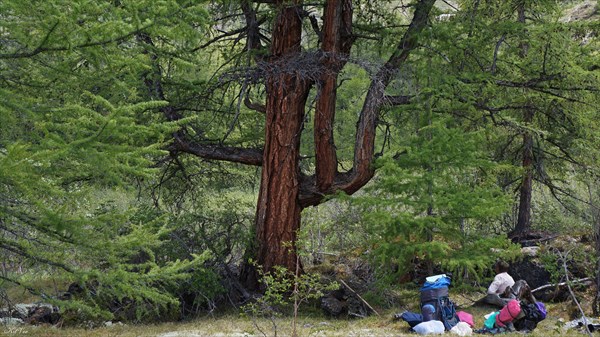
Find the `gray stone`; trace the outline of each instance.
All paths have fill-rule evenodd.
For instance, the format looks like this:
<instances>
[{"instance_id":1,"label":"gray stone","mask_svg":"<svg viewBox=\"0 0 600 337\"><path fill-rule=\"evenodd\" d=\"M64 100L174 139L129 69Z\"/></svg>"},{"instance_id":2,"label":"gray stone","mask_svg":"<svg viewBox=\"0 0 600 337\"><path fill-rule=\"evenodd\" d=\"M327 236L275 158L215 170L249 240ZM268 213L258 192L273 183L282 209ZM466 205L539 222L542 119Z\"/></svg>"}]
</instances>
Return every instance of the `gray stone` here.
<instances>
[{"instance_id":1,"label":"gray stone","mask_svg":"<svg viewBox=\"0 0 600 337\"><path fill-rule=\"evenodd\" d=\"M20 303L14 305L14 309L17 313L19 318L24 319L29 316L29 311L32 306L31 304L26 304Z\"/></svg>"},{"instance_id":2,"label":"gray stone","mask_svg":"<svg viewBox=\"0 0 600 337\"><path fill-rule=\"evenodd\" d=\"M528 247L525 247L521 248L521 252L524 256L525 255L533 257L537 256L540 248L539 246L532 246Z\"/></svg>"},{"instance_id":3,"label":"gray stone","mask_svg":"<svg viewBox=\"0 0 600 337\"><path fill-rule=\"evenodd\" d=\"M22 319L9 317L2 317L4 318L0 318L0 325L9 326L14 326L23 325L24 323L24 321Z\"/></svg>"},{"instance_id":4,"label":"gray stone","mask_svg":"<svg viewBox=\"0 0 600 337\"><path fill-rule=\"evenodd\" d=\"M337 317L341 314L346 311L346 308L345 303L332 296L327 296L329 297L323 297L321 300L321 306L324 311L328 314L334 317Z\"/></svg>"}]
</instances>

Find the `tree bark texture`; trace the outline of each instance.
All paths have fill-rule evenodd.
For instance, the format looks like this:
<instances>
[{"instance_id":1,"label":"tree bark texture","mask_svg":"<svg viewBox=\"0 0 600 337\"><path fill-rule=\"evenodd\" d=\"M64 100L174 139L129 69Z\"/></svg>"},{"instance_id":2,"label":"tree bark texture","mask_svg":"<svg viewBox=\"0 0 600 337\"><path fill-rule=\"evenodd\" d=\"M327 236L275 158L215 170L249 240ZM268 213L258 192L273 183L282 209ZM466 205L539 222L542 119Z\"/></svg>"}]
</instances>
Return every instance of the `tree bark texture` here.
<instances>
[{"instance_id":1,"label":"tree bark texture","mask_svg":"<svg viewBox=\"0 0 600 337\"><path fill-rule=\"evenodd\" d=\"M514 231L511 233L511 237L518 239L529 232L531 227L531 205L534 167L533 148L533 137L530 132L525 132L523 136L523 159L522 163L523 171L523 175L520 190L518 216ZM527 119L530 120L533 118L533 112L528 110L525 114Z\"/></svg>"},{"instance_id":2,"label":"tree bark texture","mask_svg":"<svg viewBox=\"0 0 600 337\"><path fill-rule=\"evenodd\" d=\"M265 144L263 153L261 182L259 192L256 216L256 262L266 271L271 271L274 266L282 266L292 271L296 269L297 258L296 253L296 239L300 224L300 214L302 209L298 201L300 179L299 160L300 137L305 113L305 106L311 82L302 73L301 69L296 69L296 62L300 54L302 24L299 13L301 7L293 5L281 5L275 24L271 49L270 68L276 70L267 75L266 84L267 95L266 110Z\"/></svg>"},{"instance_id":3,"label":"tree bark texture","mask_svg":"<svg viewBox=\"0 0 600 337\"><path fill-rule=\"evenodd\" d=\"M337 83L339 72L346 63L348 59L353 40L352 33L352 7L351 0L331 0L326 5L324 14L322 50L322 73L319 83L319 93L316 104L314 126L316 177L316 187L318 191L325 193L331 190L337 170L337 159L333 134L333 127L336 109Z\"/></svg>"}]
</instances>

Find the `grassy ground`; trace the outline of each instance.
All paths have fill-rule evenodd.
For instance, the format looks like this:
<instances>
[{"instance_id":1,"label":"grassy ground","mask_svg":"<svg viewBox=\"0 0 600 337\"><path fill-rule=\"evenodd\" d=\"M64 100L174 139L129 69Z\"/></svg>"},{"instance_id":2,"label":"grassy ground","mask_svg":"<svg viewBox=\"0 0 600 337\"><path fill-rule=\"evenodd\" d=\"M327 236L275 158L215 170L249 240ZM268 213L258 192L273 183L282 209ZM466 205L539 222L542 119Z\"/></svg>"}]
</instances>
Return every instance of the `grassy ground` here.
<instances>
[{"instance_id":1,"label":"grassy ground","mask_svg":"<svg viewBox=\"0 0 600 337\"><path fill-rule=\"evenodd\" d=\"M243 318L236 314L224 314L201 318L188 322L139 325L117 325L92 329L76 328L61 328L38 326L28 326L12 328L0 327L0 336L76 337L87 336L94 337L115 336L132 337L145 336L168 337L231 336L236 337L249 336L292 336L292 319L288 317L277 319L274 326L269 320L261 320L254 322L248 318ZM297 327L297 336L371 336L418 336L408 331L408 326L405 322L392 320L393 311L387 311L378 316L374 315L364 319L328 319L316 313L311 315L299 317ZM536 330L527 336L580 336L581 332L577 330L564 330L561 305L550 305L548 318L540 324ZM483 323L483 315L489 312L491 308L479 307L467 307L462 309L474 315L476 327L481 327ZM522 336L522 333L508 333L501 336Z\"/></svg>"},{"instance_id":2,"label":"grassy ground","mask_svg":"<svg viewBox=\"0 0 600 337\"><path fill-rule=\"evenodd\" d=\"M114 324L108 327L87 328L60 328L45 326L0 327L0 336L71 337L103 337L108 336L139 337L143 336L168 337L230 336L234 337L251 336L292 336L292 317L284 317L277 319L274 323L265 319L254 321L234 311L200 318L184 322L137 325L129 325ZM403 290L393 296L393 309L383 310L379 308L379 316L373 315L364 319L334 319L325 317L318 308L303 308L297 323L297 336L349 336L354 337L419 336L409 331L408 323L393 320L393 315L404 310L417 311L419 301L418 292L413 290ZM581 331L575 329L565 330L563 327L573 314L575 307L569 302L554 304L547 304L548 316L530 336L582 336ZM484 315L495 309L490 307L472 306L474 300L482 295L478 293L463 293L456 291L451 297L461 310L471 313L474 317L476 329L483 327ZM583 308L591 307L587 298L581 297ZM509 333L501 336L522 336L522 333Z\"/></svg>"}]
</instances>

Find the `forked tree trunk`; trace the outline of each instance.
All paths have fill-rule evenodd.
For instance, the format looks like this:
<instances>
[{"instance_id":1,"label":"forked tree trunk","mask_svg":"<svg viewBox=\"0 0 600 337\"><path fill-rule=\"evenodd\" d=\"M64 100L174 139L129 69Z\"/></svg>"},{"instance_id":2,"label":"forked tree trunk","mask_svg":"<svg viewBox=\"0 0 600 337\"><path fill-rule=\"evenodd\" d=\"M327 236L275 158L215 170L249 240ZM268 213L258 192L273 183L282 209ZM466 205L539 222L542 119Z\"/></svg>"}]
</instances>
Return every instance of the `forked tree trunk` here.
<instances>
[{"instance_id":1,"label":"forked tree trunk","mask_svg":"<svg viewBox=\"0 0 600 337\"><path fill-rule=\"evenodd\" d=\"M303 208L320 204L326 196L341 191L351 194L363 187L374 175L373 165L376 121L382 104L407 104L410 99L405 96L385 96L385 90L397 71L406 61L411 51L418 47L418 37L428 23L428 16L436 0L421 0L416 3L412 21L398 42L389 59L375 74L365 98L356 127L353 164L351 170L339 173L332 128L336 111L336 96L339 73L346 63L353 43L356 37L352 32L352 0L325 0L322 30L318 26L318 20L312 20L322 43L318 56L309 61L310 53L302 53L302 19L312 14L302 8L302 0L278 0L260 1L242 0L240 4L247 26L243 30L249 51L262 72L266 91L266 105L244 101L249 108L265 113L265 139L263 148L228 147L220 143L195 142L183 132L174 134L174 141L169 149L173 154L188 153L204 158L261 166L262 170L255 223L255 238L245 254L267 273L275 266L282 266L293 272L297 270L296 240L300 224L300 215ZM311 86L319 90L316 97L314 134L316 174L300 175L300 140L307 99ZM253 290L261 289L255 264L246 263L241 271L240 280ZM268 3L278 13L272 24L265 23L271 16L257 17L257 2ZM270 42L270 52L265 56L262 41ZM180 118L169 111L165 110L165 114L170 120ZM271 29L270 38L264 33L265 29Z\"/></svg>"},{"instance_id":2,"label":"forked tree trunk","mask_svg":"<svg viewBox=\"0 0 600 337\"><path fill-rule=\"evenodd\" d=\"M246 253L265 272L270 272L276 266L282 266L293 272L301 269L296 249L296 240L300 224L300 215L303 208L321 203L326 195L341 191L351 194L363 187L374 175L372 164L374 155L375 128L379 109L386 100L385 89L393 77L395 71L404 63L413 49L417 47L418 34L427 26L427 18L435 0L422 0L417 3L413 20L388 61L375 75L365 99L357 125L353 166L350 171L338 173L333 132L338 74L346 62L355 37L352 33L352 0L326 0L323 22L321 54L308 63L303 57L311 57L301 52L302 19L307 13L303 11L300 0L278 0L270 2L278 12L272 28L270 55L255 59L265 73L266 100L265 113L265 141L262 156L257 159L256 150L227 148L178 142L176 149L212 159L228 160L262 166L262 170L255 224L255 240ZM309 176L302 176L299 169L300 157L300 141L309 89L316 84L319 90L315 107L315 130L314 134L316 174ZM254 40L248 42L248 49L260 49L257 21L249 1L243 1L242 5L248 25L248 36L254 36ZM259 276L254 264L246 264L242 270L240 278L250 289L260 289Z\"/></svg>"}]
</instances>

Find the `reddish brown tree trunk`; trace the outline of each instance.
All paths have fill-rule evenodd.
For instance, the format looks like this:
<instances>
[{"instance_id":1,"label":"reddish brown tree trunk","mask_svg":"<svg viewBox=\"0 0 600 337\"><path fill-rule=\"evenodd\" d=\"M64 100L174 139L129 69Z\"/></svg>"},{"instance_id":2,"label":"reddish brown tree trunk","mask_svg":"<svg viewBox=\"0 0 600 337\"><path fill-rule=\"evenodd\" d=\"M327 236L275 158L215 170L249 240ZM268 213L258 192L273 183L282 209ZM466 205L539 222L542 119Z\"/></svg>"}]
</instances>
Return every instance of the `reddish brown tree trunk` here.
<instances>
[{"instance_id":1,"label":"reddish brown tree trunk","mask_svg":"<svg viewBox=\"0 0 600 337\"><path fill-rule=\"evenodd\" d=\"M322 49L323 55L322 68L324 69L319 82L319 95L316 103L314 129L315 149L316 189L321 192L329 192L333 184L337 169L337 161L333 133L333 126L336 110L337 84L338 74L347 61L353 40L352 33L352 5L350 0L329 0L326 5L324 16Z\"/></svg>"},{"instance_id":2,"label":"reddish brown tree trunk","mask_svg":"<svg viewBox=\"0 0 600 337\"><path fill-rule=\"evenodd\" d=\"M247 252L265 272L271 271L274 266L282 266L294 272L298 261L295 246L302 208L321 203L326 195L341 191L351 194L363 187L373 176L375 130L379 109L386 102L385 89L398 69L407 59L411 51L418 46L417 42L420 32L426 27L428 15L436 0L420 0L416 5L413 20L397 45L389 60L375 75L362 108L357 124L353 168L345 173L338 173L333 132L333 125L336 107L337 76L346 62L355 37L352 33L352 0L326 0L322 36L321 57L307 63L301 52L302 20L307 14L301 7L302 0L274 0L263 2L272 4L278 13L272 27L270 55L265 57L262 50L260 22L250 1L243 1L241 6L247 23L246 35L248 51L257 51L255 60L265 73L266 105L246 104L251 108L265 112L265 142L260 156L261 149L224 147L220 144L194 143L182 138L175 141L172 151L191 153L200 157L263 166L257 206L255 240ZM300 138L308 94L311 86L316 84L319 90L315 112L315 152L316 172L312 177L300 175ZM258 275L252 265L246 263L240 277L251 289L258 289Z\"/></svg>"},{"instance_id":3,"label":"reddish brown tree trunk","mask_svg":"<svg viewBox=\"0 0 600 337\"><path fill-rule=\"evenodd\" d=\"M256 262L266 272L271 271L274 266L282 266L292 271L296 270L297 257L296 252L296 238L300 223L301 208L298 198L300 184L299 179L299 159L300 137L305 110L305 106L310 86L309 80L302 75L301 69L296 69L296 62L300 52L301 26L299 7L291 6L281 8L274 27L269 69L275 69L267 76L266 83L267 95L265 129L265 143L263 155L261 181L259 192L256 217Z\"/></svg>"},{"instance_id":4,"label":"reddish brown tree trunk","mask_svg":"<svg viewBox=\"0 0 600 337\"><path fill-rule=\"evenodd\" d=\"M315 78L307 75L306 63L302 58L301 50L302 14L299 0L292 2L276 1L278 12L273 28L270 56L258 62L264 62L266 94L265 141L261 163L262 171L256 218L256 231L254 245L248 253L265 272L269 272L277 265L296 272L299 261L296 250L296 240L300 224L301 208L320 203L325 195L341 190L351 194L369 182L374 172L372 165L377 114L384 99L385 88L391 79L394 71L406 60L410 51L416 47L416 36L426 26L427 16L435 0L423 0L417 7L414 20L388 62L378 73L368 93L357 127L354 164L350 171L342 174L338 173L333 134L333 128L338 74L345 63L354 38L351 33L352 23L352 9L350 0L328 0L324 17L322 56L314 65L321 75L317 80L319 89L315 117L316 174L312 177L303 177L300 173L300 138L308 94ZM240 276L250 288L259 289L258 273L248 264Z\"/></svg>"}]
</instances>

